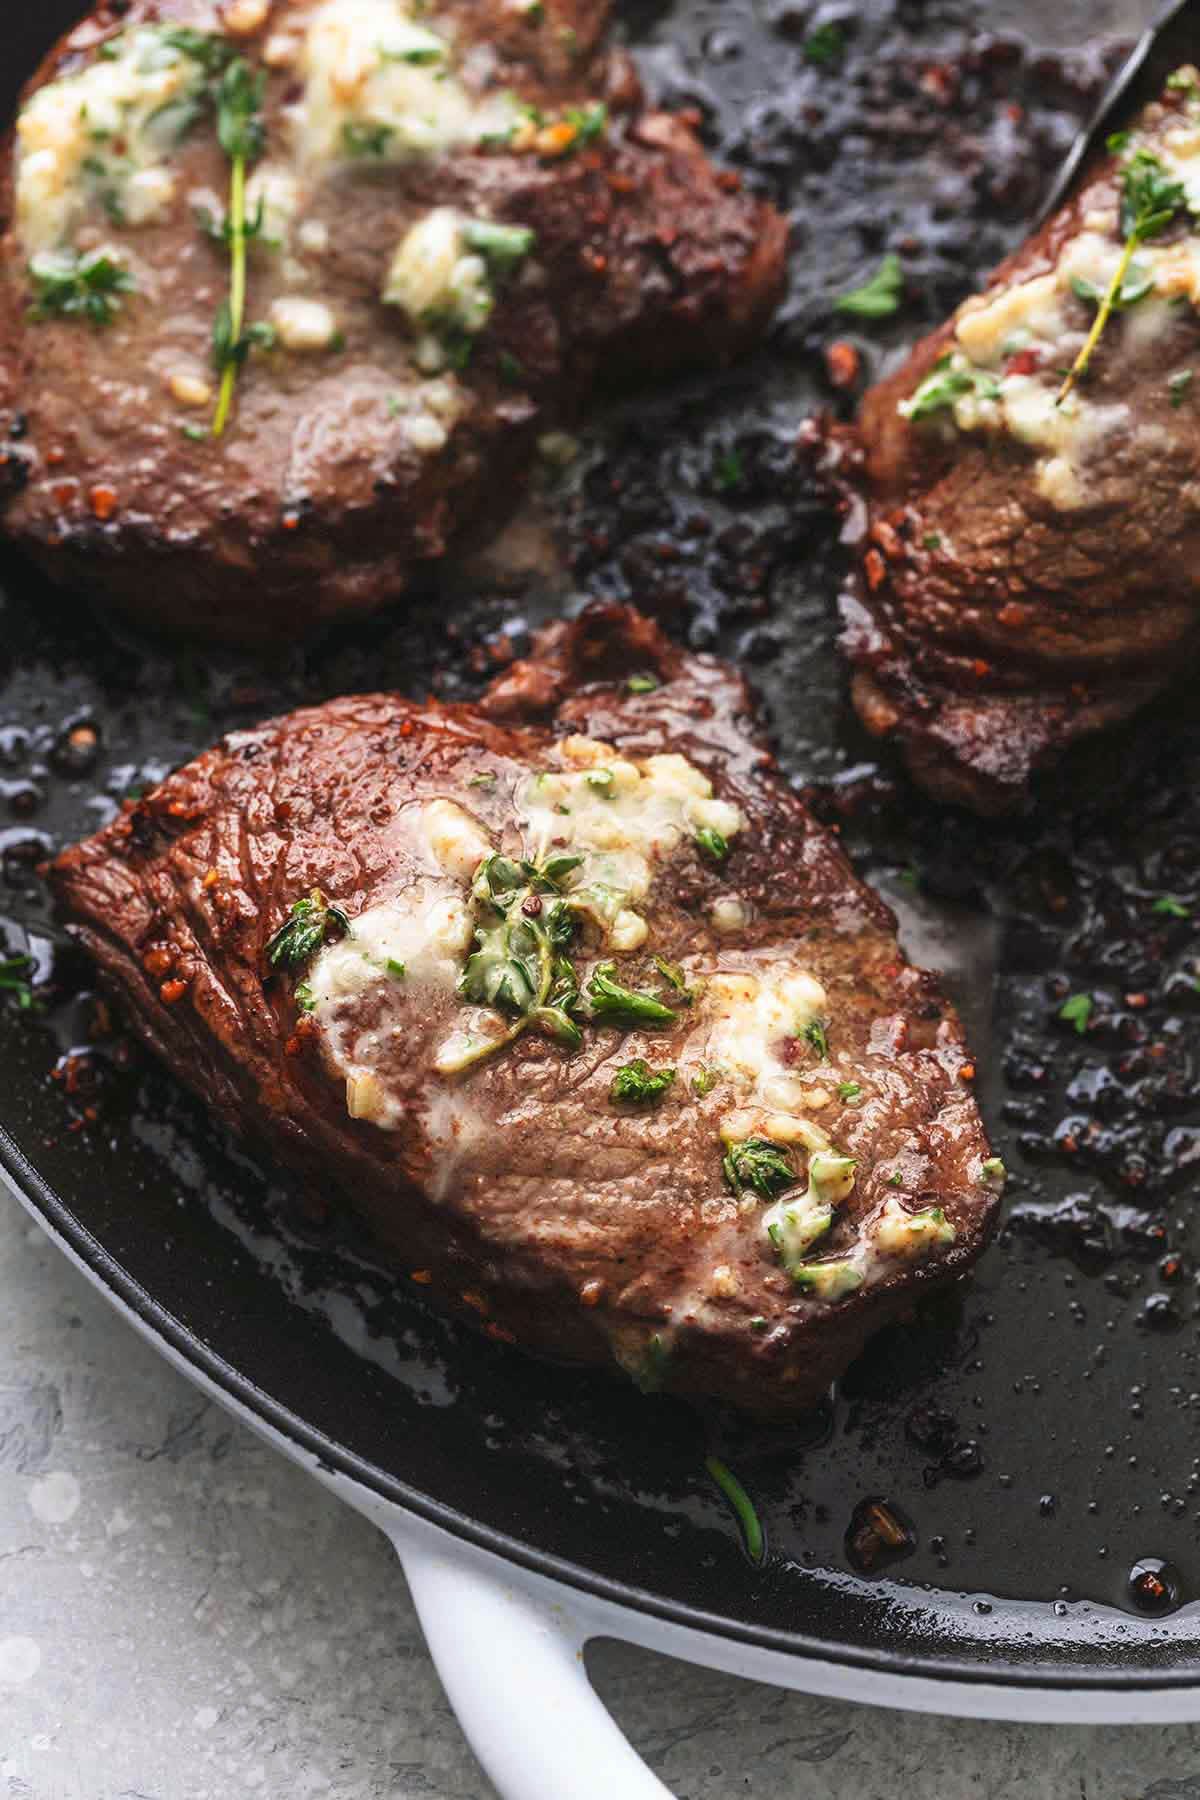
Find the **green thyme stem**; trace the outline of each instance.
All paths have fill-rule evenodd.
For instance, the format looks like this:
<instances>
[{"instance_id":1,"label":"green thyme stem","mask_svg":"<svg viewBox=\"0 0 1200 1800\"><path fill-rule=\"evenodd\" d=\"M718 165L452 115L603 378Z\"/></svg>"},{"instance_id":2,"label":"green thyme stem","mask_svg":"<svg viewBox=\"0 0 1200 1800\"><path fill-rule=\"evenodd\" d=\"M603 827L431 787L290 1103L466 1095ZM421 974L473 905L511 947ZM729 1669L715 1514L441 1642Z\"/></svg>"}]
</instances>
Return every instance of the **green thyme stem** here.
<instances>
[{"instance_id":1,"label":"green thyme stem","mask_svg":"<svg viewBox=\"0 0 1200 1800\"><path fill-rule=\"evenodd\" d=\"M742 1484L724 1462L714 1456L708 1456L705 1462L706 1470L725 1496L737 1517L743 1535L746 1551L752 1562L758 1563L762 1560L765 1546L763 1529L754 1505Z\"/></svg>"},{"instance_id":2,"label":"green thyme stem","mask_svg":"<svg viewBox=\"0 0 1200 1800\"><path fill-rule=\"evenodd\" d=\"M237 345L241 340L245 317L247 274L246 231L246 160L244 155L236 155L232 165L229 218L231 257L230 309L231 343ZM221 436L228 421L238 374L239 362L231 358L224 367L217 407L212 426L212 436Z\"/></svg>"},{"instance_id":3,"label":"green thyme stem","mask_svg":"<svg viewBox=\"0 0 1200 1800\"><path fill-rule=\"evenodd\" d=\"M1074 363L1065 378L1056 398L1056 405L1062 405L1075 384L1085 374L1092 355L1104 331L1122 287L1134 254L1142 241L1140 233L1135 230L1129 234L1116 270L1097 312L1087 337Z\"/></svg>"}]
</instances>

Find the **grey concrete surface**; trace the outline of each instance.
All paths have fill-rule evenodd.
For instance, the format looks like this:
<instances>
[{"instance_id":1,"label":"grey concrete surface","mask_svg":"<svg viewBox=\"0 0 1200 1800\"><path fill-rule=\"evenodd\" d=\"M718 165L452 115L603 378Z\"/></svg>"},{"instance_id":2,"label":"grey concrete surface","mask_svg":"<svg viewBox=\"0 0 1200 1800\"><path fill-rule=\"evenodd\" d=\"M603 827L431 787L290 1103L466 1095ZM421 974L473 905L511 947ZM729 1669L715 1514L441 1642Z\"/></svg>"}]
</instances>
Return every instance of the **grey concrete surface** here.
<instances>
[{"instance_id":1,"label":"grey concrete surface","mask_svg":"<svg viewBox=\"0 0 1200 1800\"><path fill-rule=\"evenodd\" d=\"M491 1800L492 1791L464 1743L436 1679L395 1560L385 1540L190 1388L127 1328L5 1195L0 1194L0 1796L5 1800L448 1800ZM969 1800L1200 1800L1200 1728L1093 1730L952 1723L811 1700L606 1643L592 1651L593 1676L637 1747L681 1800Z\"/></svg>"}]
</instances>

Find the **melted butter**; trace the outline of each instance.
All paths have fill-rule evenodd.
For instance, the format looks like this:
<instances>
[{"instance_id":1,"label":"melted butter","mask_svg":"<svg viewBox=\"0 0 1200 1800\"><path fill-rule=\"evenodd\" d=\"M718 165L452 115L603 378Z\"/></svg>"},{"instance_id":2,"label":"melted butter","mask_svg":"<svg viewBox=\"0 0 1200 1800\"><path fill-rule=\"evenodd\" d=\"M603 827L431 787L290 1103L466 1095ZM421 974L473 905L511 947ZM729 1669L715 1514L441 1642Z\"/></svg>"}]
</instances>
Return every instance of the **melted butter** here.
<instances>
[{"instance_id":1,"label":"melted butter","mask_svg":"<svg viewBox=\"0 0 1200 1800\"><path fill-rule=\"evenodd\" d=\"M575 736L564 740L555 749L560 768L535 774L526 785L519 800L519 817L529 859L536 861L552 850L582 855L584 859L571 891L578 905L584 893L591 898L588 909L614 949L633 949L645 939L645 927L636 908L647 897L656 869L703 829L714 830L729 842L744 828L745 821L738 807L714 798L710 779L680 754L664 754L634 762L618 756L609 744Z\"/></svg>"},{"instance_id":2,"label":"melted butter","mask_svg":"<svg viewBox=\"0 0 1200 1800\"><path fill-rule=\"evenodd\" d=\"M430 157L479 142L485 135L506 133L517 120L517 108L509 96L475 98L453 70L453 46L448 28L442 22L417 17L417 8L400 0L328 0L314 11L297 63L305 88L295 113L296 148L303 163L318 164L353 158L385 163Z\"/></svg>"},{"instance_id":3,"label":"melted butter","mask_svg":"<svg viewBox=\"0 0 1200 1800\"><path fill-rule=\"evenodd\" d=\"M99 57L82 70L39 89L22 109L16 124L16 212L21 241L31 255L68 246L77 225L93 204L108 204L115 221L133 226L155 223L170 215L176 186L167 162L176 145L180 114L172 113L194 88L200 75L197 63L169 44L163 31L142 26L112 40L112 55Z\"/></svg>"},{"instance_id":4,"label":"melted butter","mask_svg":"<svg viewBox=\"0 0 1200 1800\"><path fill-rule=\"evenodd\" d=\"M711 1021L701 1060L724 1069L740 1087L752 1090L760 1103L782 1113L798 1110L805 1091L787 1059L787 1050L826 1010L828 1001L825 989L810 973L786 963L768 971L719 973L709 979L704 996L705 1009ZM815 1051L810 1054L814 1068L820 1060Z\"/></svg>"}]
</instances>

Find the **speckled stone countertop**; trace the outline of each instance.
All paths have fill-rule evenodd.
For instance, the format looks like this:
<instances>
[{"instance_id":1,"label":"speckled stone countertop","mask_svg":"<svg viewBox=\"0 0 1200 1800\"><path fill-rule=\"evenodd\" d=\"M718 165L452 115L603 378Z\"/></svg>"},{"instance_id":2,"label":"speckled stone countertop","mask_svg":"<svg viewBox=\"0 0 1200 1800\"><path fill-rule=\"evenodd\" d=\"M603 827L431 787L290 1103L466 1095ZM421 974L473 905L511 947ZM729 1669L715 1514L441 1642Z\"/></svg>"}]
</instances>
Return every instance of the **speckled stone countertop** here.
<instances>
[{"instance_id":1,"label":"speckled stone countertop","mask_svg":"<svg viewBox=\"0 0 1200 1800\"><path fill-rule=\"evenodd\" d=\"M300 1800L489 1800L491 1793L442 1694L393 1555L383 1538L188 1386L112 1312L6 1195L0 1194L0 1796L5 1800ZM941 1721L804 1698L605 1643L590 1653L595 1682L644 1756L680 1799L895 1800L1200 1800L1200 1729L1026 1728Z\"/></svg>"}]
</instances>

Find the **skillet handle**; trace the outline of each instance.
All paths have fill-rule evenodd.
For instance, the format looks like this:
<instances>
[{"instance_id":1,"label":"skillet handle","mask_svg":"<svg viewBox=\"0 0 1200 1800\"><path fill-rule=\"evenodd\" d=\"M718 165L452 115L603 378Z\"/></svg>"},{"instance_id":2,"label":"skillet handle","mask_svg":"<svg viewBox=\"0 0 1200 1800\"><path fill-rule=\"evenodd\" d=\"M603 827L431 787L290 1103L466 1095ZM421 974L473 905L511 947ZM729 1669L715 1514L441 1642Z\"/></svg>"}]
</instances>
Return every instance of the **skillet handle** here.
<instances>
[{"instance_id":1,"label":"skillet handle","mask_svg":"<svg viewBox=\"0 0 1200 1800\"><path fill-rule=\"evenodd\" d=\"M465 1735L503 1800L658 1800L672 1800L672 1796L631 1747L589 1682L582 1651L591 1633L560 1588L550 1597L516 1569L487 1569L394 1529L388 1533L398 1551L435 1665Z\"/></svg>"}]
</instances>

